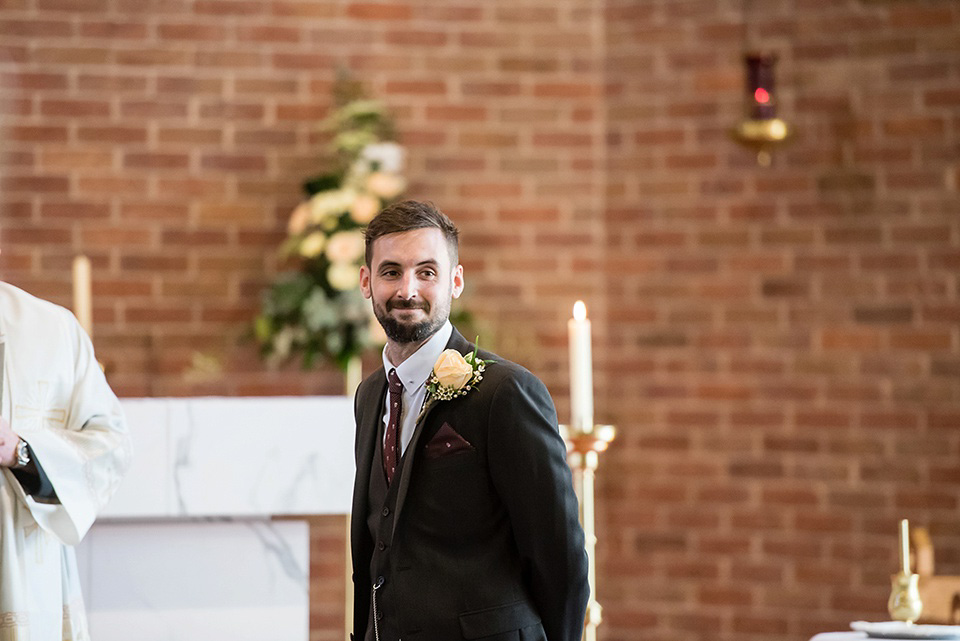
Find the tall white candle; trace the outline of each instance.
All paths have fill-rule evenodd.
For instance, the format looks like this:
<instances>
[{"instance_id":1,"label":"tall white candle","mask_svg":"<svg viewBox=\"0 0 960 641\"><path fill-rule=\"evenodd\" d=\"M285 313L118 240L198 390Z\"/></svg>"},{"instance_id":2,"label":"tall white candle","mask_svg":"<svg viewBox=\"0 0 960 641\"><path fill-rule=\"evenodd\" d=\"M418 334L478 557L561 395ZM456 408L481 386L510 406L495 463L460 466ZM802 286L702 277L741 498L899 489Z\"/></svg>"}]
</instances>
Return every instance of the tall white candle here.
<instances>
[{"instance_id":1,"label":"tall white candle","mask_svg":"<svg viewBox=\"0 0 960 641\"><path fill-rule=\"evenodd\" d=\"M901 570L903 574L910 575L910 562L909 527L907 518L900 521L900 531L899 535Z\"/></svg>"},{"instance_id":2,"label":"tall white candle","mask_svg":"<svg viewBox=\"0 0 960 641\"><path fill-rule=\"evenodd\" d=\"M91 267L90 260L85 255L76 256L73 262L73 302L74 312L80 324L88 335L92 336L92 304L91 281Z\"/></svg>"},{"instance_id":3,"label":"tall white candle","mask_svg":"<svg viewBox=\"0 0 960 641\"><path fill-rule=\"evenodd\" d=\"M591 340L591 325L587 316L585 304L581 301L577 301L573 309L573 318L568 321L568 331L570 358L571 403L571 428L577 432L591 432L594 426Z\"/></svg>"}]
</instances>

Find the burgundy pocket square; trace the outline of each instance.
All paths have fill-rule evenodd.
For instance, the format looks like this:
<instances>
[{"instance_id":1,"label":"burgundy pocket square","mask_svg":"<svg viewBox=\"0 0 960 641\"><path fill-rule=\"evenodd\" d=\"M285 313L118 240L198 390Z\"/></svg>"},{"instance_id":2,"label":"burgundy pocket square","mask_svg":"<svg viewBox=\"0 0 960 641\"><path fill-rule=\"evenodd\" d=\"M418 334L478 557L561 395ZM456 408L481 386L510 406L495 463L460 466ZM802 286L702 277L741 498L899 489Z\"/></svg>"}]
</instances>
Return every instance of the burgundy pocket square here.
<instances>
[{"instance_id":1,"label":"burgundy pocket square","mask_svg":"<svg viewBox=\"0 0 960 641\"><path fill-rule=\"evenodd\" d=\"M460 452L474 449L472 445L452 428L449 424L445 422L438 431L424 447L426 460L434 459Z\"/></svg>"}]
</instances>

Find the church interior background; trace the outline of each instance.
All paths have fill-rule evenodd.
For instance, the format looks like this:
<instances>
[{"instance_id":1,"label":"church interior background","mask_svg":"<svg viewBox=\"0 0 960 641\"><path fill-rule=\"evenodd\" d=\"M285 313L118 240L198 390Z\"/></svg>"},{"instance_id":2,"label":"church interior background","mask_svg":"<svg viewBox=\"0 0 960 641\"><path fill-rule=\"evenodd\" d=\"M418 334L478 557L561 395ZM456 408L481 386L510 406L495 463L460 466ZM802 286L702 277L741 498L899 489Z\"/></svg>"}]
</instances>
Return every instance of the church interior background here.
<instances>
[{"instance_id":1,"label":"church interior background","mask_svg":"<svg viewBox=\"0 0 960 641\"><path fill-rule=\"evenodd\" d=\"M464 299L486 346L524 364L548 384L562 418L569 412L565 322L575 299L586 301L593 321L597 421L617 425L618 438L603 457L597 484L598 576L602 640L801 640L859 619L885 619L900 517L930 529L940 574L960 572L960 3L932 0L509 0L0 0L0 268L3 280L70 307L72 257L87 254L93 265L94 343L118 396L342 395L343 375L333 366L267 368L249 334L263 289L281 269L276 253L305 178L323 169L325 139L318 126L330 110L333 81L342 67L391 110L407 157L408 197L433 200L461 226L467 287ZM777 53L778 111L797 131L766 168L727 136L745 108L742 56L746 45ZM345 525L333 516L311 518L310 640L343 639Z\"/></svg>"}]
</instances>

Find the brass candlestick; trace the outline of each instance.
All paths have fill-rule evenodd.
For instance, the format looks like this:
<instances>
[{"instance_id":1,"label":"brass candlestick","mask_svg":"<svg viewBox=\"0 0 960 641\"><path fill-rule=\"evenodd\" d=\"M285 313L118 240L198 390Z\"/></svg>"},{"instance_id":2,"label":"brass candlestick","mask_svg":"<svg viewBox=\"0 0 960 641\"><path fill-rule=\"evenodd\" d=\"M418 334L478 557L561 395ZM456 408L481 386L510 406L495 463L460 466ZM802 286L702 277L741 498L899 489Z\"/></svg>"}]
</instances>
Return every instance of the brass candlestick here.
<instances>
[{"instance_id":1,"label":"brass candlestick","mask_svg":"<svg viewBox=\"0 0 960 641\"><path fill-rule=\"evenodd\" d=\"M597 641L597 628L602 620L602 609L596 598L596 557L595 550L597 541L595 519L595 498L594 489L595 473L599 463L599 454L607 449L615 436L615 428L610 425L597 425L589 430L571 432L567 426L561 424L560 429L568 448L568 462L573 472L574 486L580 503L580 519L585 535L585 547L588 558L588 578L590 589L590 598L588 602L582 641Z\"/></svg>"},{"instance_id":2,"label":"brass candlestick","mask_svg":"<svg viewBox=\"0 0 960 641\"><path fill-rule=\"evenodd\" d=\"M907 519L902 519L900 523L900 532L899 536L900 548L900 571L892 576L892 588L890 597L888 601L888 610L893 619L911 624L918 619L922 611L922 602L920 598L918 585L919 575L911 572L910 567L909 538L909 527Z\"/></svg>"}]
</instances>

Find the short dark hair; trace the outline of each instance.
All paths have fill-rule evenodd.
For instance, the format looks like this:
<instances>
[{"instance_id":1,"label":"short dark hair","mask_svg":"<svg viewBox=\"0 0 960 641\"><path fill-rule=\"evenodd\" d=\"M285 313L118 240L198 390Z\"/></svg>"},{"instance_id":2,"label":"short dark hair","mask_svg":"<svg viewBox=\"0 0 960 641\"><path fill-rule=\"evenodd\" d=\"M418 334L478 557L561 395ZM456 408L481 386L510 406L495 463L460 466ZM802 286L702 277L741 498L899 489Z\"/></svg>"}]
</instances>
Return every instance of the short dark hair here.
<instances>
[{"instance_id":1,"label":"short dark hair","mask_svg":"<svg viewBox=\"0 0 960 641\"><path fill-rule=\"evenodd\" d=\"M446 239L452 266L458 264L459 244L459 230L447 216L431 203L412 200L405 200L387 206L370 222L365 232L365 260L368 268L372 266L374 240L389 234L429 228L439 229Z\"/></svg>"}]
</instances>

